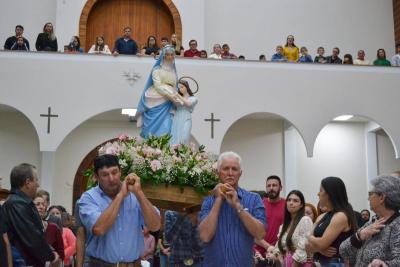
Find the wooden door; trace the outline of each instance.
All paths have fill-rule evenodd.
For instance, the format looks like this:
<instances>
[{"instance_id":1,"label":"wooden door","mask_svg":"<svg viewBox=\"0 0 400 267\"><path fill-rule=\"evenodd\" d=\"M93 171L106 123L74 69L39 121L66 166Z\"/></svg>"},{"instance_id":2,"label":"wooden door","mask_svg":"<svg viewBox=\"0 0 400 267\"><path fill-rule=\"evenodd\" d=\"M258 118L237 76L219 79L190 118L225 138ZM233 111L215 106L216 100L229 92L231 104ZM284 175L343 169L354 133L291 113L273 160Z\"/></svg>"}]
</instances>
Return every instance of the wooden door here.
<instances>
[{"instance_id":1,"label":"wooden door","mask_svg":"<svg viewBox=\"0 0 400 267\"><path fill-rule=\"evenodd\" d=\"M96 2L90 11L87 22L86 33L86 39L84 48L87 52L95 41L96 36L103 36L107 45L113 50L116 39L122 36L124 27L129 26L132 28L132 37L138 44L140 48L146 44L148 36L153 35L157 37L158 45L161 41L161 37L165 36L169 38L174 31L175 27L173 18L171 12L162 0L102 0Z\"/></svg>"}]
</instances>

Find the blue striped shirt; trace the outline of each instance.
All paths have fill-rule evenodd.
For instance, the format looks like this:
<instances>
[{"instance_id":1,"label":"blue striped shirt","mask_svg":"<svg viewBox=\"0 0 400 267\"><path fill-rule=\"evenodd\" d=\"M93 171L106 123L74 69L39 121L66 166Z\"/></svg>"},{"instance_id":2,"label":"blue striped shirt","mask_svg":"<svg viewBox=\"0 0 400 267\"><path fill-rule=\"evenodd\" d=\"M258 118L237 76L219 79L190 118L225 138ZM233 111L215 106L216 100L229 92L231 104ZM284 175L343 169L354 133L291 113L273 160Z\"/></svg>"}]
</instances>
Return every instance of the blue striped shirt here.
<instances>
[{"instance_id":1,"label":"blue striped shirt","mask_svg":"<svg viewBox=\"0 0 400 267\"><path fill-rule=\"evenodd\" d=\"M243 223L242 223L236 210L231 207L226 201L224 201L219 212L218 221L216 232L213 238L209 243L205 243L205 256L203 266L206 267L253 267L253 251L254 239L246 229ZM238 187L238 197L242 206L247 209L252 216L260 221L265 225L266 224L265 209L262 201L259 195L255 193L250 192ZM215 196L208 196L203 203L201 211L199 216L201 221L205 219L211 210L215 201Z\"/></svg>"},{"instance_id":2,"label":"blue striped shirt","mask_svg":"<svg viewBox=\"0 0 400 267\"><path fill-rule=\"evenodd\" d=\"M108 207L112 201L98 186L84 193L78 203L80 218L86 229L87 237L86 246L86 255L89 257L94 257L110 263L127 262L132 262L139 258L143 253L144 249L144 239L142 229L144 223L144 219L138 201L132 192L125 198L121 204L119 212L116 220L110 229L102 236L97 236L93 235L92 229L99 217Z\"/></svg>"}]
</instances>

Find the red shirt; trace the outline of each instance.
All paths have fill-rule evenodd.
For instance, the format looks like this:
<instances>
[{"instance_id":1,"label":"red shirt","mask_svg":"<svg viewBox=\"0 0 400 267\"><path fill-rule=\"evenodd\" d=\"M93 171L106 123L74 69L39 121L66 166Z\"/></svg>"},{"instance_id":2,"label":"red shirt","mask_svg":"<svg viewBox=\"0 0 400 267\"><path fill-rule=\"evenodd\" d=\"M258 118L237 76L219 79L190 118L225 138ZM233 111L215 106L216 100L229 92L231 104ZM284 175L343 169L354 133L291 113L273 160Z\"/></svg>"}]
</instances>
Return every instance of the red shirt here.
<instances>
[{"instance_id":1,"label":"red shirt","mask_svg":"<svg viewBox=\"0 0 400 267\"><path fill-rule=\"evenodd\" d=\"M263 201L265 208L267 223L266 234L264 240L271 245L275 245L278 239L278 234L280 225L282 225L284 220L285 207L286 203L285 199L281 199L277 202L270 202L268 198L264 198ZM257 245L256 244L255 249L264 255L265 249Z\"/></svg>"},{"instance_id":2,"label":"red shirt","mask_svg":"<svg viewBox=\"0 0 400 267\"><path fill-rule=\"evenodd\" d=\"M64 248L62 235L61 231L56 224L52 223L49 222L45 232L46 239L48 243L58 254L60 258L60 259L64 259Z\"/></svg>"},{"instance_id":3,"label":"red shirt","mask_svg":"<svg viewBox=\"0 0 400 267\"><path fill-rule=\"evenodd\" d=\"M199 50L196 49L195 51L190 50L186 50L184 53L184 57L196 57L194 56L200 57L200 53L201 54Z\"/></svg>"}]
</instances>

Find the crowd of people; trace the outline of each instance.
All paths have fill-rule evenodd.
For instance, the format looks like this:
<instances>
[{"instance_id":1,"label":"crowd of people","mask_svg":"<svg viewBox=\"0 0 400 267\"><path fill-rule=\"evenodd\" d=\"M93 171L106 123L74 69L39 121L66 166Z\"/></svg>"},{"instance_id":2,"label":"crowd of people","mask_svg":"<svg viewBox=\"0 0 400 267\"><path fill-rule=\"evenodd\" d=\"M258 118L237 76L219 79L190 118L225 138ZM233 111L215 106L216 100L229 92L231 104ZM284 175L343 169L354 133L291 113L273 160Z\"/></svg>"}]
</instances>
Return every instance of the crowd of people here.
<instances>
[{"instance_id":1,"label":"crowd of people","mask_svg":"<svg viewBox=\"0 0 400 267\"><path fill-rule=\"evenodd\" d=\"M400 171L372 179L368 197L370 208L375 214L372 218L368 209L359 212L354 211L348 199L345 183L339 177L328 177L321 180L318 196L320 202L315 206L307 202L302 192L298 190L291 190L284 199L280 196L283 188L280 177L273 175L266 178L266 191L251 192L239 187L239 180L242 174L241 157L233 152L224 152L218 157L217 170L220 182L204 200L200 213L182 213L174 211L160 211L150 203L142 190L139 176L131 173L121 182L121 169L117 156L107 154L96 157L94 164L94 172L98 185L83 194L75 207L74 216L69 215L62 206L49 206L50 196L48 192L39 189L39 177L35 166L24 163L13 168L10 176L11 194L1 207L0 222L2 239L0 243L0 266L15 267L27 266L42 267L48 262L52 266L127 267L152 266L237 267L290 266L400 266Z\"/></svg>"},{"instance_id":2,"label":"crowd of people","mask_svg":"<svg viewBox=\"0 0 400 267\"><path fill-rule=\"evenodd\" d=\"M214 44L210 53L205 50L199 50L197 41L193 39L188 42L189 49L185 50L175 33L169 37L162 37L158 43L156 36L148 36L146 44L140 47L131 35L132 31L131 27L125 27L123 31L123 35L114 42L114 46L111 50L103 36L97 36L93 44L87 53L92 54L117 55L121 54L130 55L155 56L159 55L161 49L167 45L173 46L177 56L196 58L223 59L230 59L245 60L245 55L237 55L231 52L229 44ZM285 45L277 45L275 53L271 56L269 61L274 62L290 62L332 64L364 65L387 66L400 66L400 43L395 46L396 54L389 59L387 58L386 51L382 48L378 49L374 60L367 60L365 51L361 49L357 52L357 56L353 58L352 54L347 53L343 55L343 60L340 56L340 49L337 47L333 47L331 55L325 56L325 47L319 47L314 58L310 55L308 49L304 46L300 47L296 46L294 36L290 34L287 38ZM52 23L46 23L43 28L43 32L38 34L35 45L36 51L51 51L56 52L60 50L58 46L57 40ZM23 36L24 30L24 26L18 25L15 28L15 35L9 37L4 44L4 50L23 51L30 51L30 45L28 40ZM81 46L79 36L73 36L69 44L64 46L64 52L71 53L85 53L84 49ZM258 61L268 61L265 54L261 54Z\"/></svg>"}]
</instances>

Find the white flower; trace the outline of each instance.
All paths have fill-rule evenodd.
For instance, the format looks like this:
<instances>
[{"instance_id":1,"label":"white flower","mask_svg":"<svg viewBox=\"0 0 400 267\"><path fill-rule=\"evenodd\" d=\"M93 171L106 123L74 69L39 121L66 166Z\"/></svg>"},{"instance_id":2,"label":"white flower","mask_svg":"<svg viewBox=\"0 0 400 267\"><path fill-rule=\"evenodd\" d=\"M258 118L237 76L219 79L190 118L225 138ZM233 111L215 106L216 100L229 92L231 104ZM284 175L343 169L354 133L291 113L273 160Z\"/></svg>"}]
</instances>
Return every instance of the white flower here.
<instances>
[{"instance_id":1,"label":"white flower","mask_svg":"<svg viewBox=\"0 0 400 267\"><path fill-rule=\"evenodd\" d=\"M119 159L119 163L122 169L123 168L124 168L128 166L128 165L125 159Z\"/></svg>"}]
</instances>

